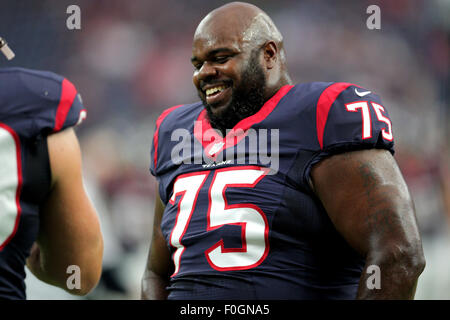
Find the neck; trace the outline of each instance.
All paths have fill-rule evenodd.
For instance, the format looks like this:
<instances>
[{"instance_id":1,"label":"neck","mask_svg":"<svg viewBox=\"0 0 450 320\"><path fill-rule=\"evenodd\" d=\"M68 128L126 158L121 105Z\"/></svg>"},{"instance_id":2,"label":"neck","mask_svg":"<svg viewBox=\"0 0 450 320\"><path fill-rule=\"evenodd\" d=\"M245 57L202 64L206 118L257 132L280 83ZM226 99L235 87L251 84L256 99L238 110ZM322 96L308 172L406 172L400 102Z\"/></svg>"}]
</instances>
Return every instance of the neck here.
<instances>
[{"instance_id":1,"label":"neck","mask_svg":"<svg viewBox=\"0 0 450 320\"><path fill-rule=\"evenodd\" d=\"M286 72L284 72L277 83L269 88L266 89L265 100L266 101L268 100L280 90L283 86L288 85L292 85L293 83L288 73Z\"/></svg>"}]
</instances>

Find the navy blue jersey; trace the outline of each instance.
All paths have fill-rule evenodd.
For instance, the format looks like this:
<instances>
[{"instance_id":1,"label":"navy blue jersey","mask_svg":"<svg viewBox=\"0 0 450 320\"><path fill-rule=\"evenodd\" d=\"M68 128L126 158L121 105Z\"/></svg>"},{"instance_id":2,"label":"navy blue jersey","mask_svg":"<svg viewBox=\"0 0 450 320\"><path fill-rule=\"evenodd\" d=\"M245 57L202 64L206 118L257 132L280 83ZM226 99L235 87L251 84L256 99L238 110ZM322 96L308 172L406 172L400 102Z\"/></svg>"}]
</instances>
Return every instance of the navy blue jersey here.
<instances>
[{"instance_id":1,"label":"navy blue jersey","mask_svg":"<svg viewBox=\"0 0 450 320\"><path fill-rule=\"evenodd\" d=\"M83 107L80 96L72 83L63 77L50 72L29 70L20 68L1 68L0 73L0 225L0 298L7 299L25 299L25 287L24 283L25 273L24 266L32 245L36 239L39 228L39 207L49 191L51 183L51 174L49 162L46 137L50 134L78 124L86 117L86 111Z\"/></svg>"},{"instance_id":2,"label":"navy blue jersey","mask_svg":"<svg viewBox=\"0 0 450 320\"><path fill-rule=\"evenodd\" d=\"M162 219L161 228L172 256L174 272L170 279L169 299L351 299L356 297L359 280L365 261L343 238L334 227L321 203L311 189L310 176L311 167L325 157L342 152L373 148L384 148L394 153L391 123L388 114L379 97L368 90L349 83L321 83L317 82L283 87L255 114L242 120L223 137L211 128L202 103L175 106L165 111L157 120L151 156L151 172L158 180L161 199L166 206Z\"/></svg>"}]
</instances>

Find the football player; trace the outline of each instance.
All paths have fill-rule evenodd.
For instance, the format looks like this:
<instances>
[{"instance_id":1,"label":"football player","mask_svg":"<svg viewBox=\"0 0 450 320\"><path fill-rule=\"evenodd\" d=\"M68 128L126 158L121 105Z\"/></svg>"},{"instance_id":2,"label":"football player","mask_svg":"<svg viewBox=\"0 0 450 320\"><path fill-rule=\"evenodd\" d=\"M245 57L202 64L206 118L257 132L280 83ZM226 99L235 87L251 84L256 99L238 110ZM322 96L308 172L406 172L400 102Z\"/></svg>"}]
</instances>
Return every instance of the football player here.
<instances>
[{"instance_id":1,"label":"football player","mask_svg":"<svg viewBox=\"0 0 450 320\"><path fill-rule=\"evenodd\" d=\"M50 72L31 70L20 68L1 68L0 73L0 277L0 299L26 299L25 278L25 263L37 278L47 283L61 288L73 294L84 295L92 290L100 279L103 248L103 243L97 214L86 193L83 185L80 148L73 127L82 122L86 115L80 96L72 83L63 77ZM71 275L79 276L79 279L69 279Z\"/></svg>"},{"instance_id":2,"label":"football player","mask_svg":"<svg viewBox=\"0 0 450 320\"><path fill-rule=\"evenodd\" d=\"M238 2L225 5L209 13L199 24L194 35L192 62L194 69L193 80L201 102L176 106L164 111L157 120L151 155L151 172L158 180L153 237L142 285L142 298L149 299L413 299L418 278L424 267L425 262L413 204L405 182L393 156L394 138L388 111L378 95L368 89L349 83L316 82L293 85L288 73L282 36L268 15L253 5ZM269 153L272 161L266 161Z\"/></svg>"}]
</instances>

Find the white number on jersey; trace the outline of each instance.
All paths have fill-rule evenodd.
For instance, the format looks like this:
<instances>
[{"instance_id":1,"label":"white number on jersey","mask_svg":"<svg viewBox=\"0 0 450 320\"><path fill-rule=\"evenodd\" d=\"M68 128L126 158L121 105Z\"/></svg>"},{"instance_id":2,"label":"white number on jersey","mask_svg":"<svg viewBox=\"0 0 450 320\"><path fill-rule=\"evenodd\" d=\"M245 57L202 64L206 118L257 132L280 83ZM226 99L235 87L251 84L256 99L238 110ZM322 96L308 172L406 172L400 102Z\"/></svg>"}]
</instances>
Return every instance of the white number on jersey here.
<instances>
[{"instance_id":1,"label":"white number on jersey","mask_svg":"<svg viewBox=\"0 0 450 320\"><path fill-rule=\"evenodd\" d=\"M18 136L11 128L4 124L0 123L0 209L0 250L2 250L15 234L18 224L21 210L20 208L19 199L22 181L21 174L21 167L20 144Z\"/></svg>"},{"instance_id":2,"label":"white number on jersey","mask_svg":"<svg viewBox=\"0 0 450 320\"><path fill-rule=\"evenodd\" d=\"M241 270L253 268L260 264L266 257L269 249L268 236L268 223L264 212L254 204L248 204L228 205L225 196L225 189L230 188L244 187L253 188L268 172L260 168L252 166L253 167L244 167L220 169L216 171L209 189L209 207L206 215L208 232L229 224L242 226L242 248L225 249L222 239L204 252L211 267L219 271L232 270ZM209 172L198 172L180 176L174 184L174 188L170 203L174 204L176 196L183 195L178 204L178 211L174 227L170 237L170 244L176 248L173 257L175 268L173 276L179 272L181 256L185 249L182 243L182 238L185 233L194 210L199 191L205 182Z\"/></svg>"},{"instance_id":3,"label":"white number on jersey","mask_svg":"<svg viewBox=\"0 0 450 320\"><path fill-rule=\"evenodd\" d=\"M362 123L362 139L368 139L372 137L372 125L369 106L368 102L364 101L350 103L345 105L348 112L357 112L361 109ZM379 121L386 123L387 127L382 129L382 134L383 138L389 141L393 141L392 127L390 119L386 117L381 113L385 111L382 105L372 102L370 102L371 107L372 106Z\"/></svg>"}]
</instances>

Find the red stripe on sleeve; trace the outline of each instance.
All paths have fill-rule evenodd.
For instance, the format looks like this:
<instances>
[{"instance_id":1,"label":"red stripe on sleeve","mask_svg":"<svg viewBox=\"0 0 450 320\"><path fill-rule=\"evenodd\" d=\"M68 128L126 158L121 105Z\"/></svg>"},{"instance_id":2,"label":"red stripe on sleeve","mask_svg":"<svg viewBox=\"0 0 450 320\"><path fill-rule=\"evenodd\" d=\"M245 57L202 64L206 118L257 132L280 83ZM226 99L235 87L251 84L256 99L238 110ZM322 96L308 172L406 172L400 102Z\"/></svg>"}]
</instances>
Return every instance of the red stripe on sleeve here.
<instances>
[{"instance_id":1,"label":"red stripe on sleeve","mask_svg":"<svg viewBox=\"0 0 450 320\"><path fill-rule=\"evenodd\" d=\"M330 109L332 105L340 94L342 92L350 86L354 84L350 83L336 83L331 85L323 91L318 101L316 111L316 119L317 135L319 143L321 150L323 147L323 143L324 133L325 127Z\"/></svg>"},{"instance_id":2,"label":"red stripe on sleeve","mask_svg":"<svg viewBox=\"0 0 450 320\"><path fill-rule=\"evenodd\" d=\"M162 122L167 116L170 113L177 108L182 106L183 105L178 105L167 109L160 115L156 121L156 127L153 139L154 145L154 168L156 172L157 164L158 142L158 139L159 129Z\"/></svg>"},{"instance_id":3,"label":"red stripe on sleeve","mask_svg":"<svg viewBox=\"0 0 450 320\"><path fill-rule=\"evenodd\" d=\"M69 111L72 105L77 93L75 86L67 79L63 79L62 83L62 87L60 101L57 109L55 121L55 125L53 131L54 132L61 130L67 117Z\"/></svg>"}]
</instances>

